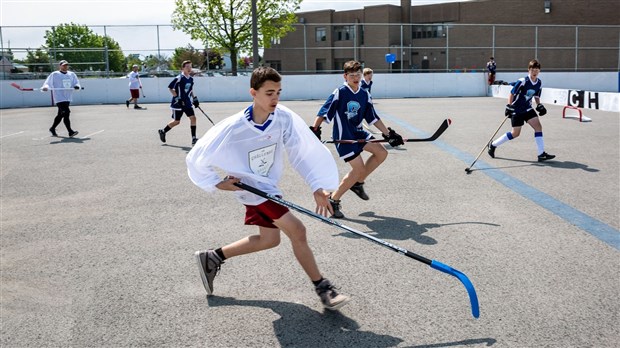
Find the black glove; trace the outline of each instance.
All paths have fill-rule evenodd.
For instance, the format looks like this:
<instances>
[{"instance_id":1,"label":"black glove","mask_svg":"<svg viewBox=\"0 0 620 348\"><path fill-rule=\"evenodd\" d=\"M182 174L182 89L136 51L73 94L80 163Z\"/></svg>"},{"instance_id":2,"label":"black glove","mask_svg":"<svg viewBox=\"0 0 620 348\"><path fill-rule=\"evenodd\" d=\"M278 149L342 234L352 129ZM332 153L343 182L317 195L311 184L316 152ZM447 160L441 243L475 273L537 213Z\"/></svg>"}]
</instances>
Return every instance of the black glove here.
<instances>
[{"instance_id":1,"label":"black glove","mask_svg":"<svg viewBox=\"0 0 620 348\"><path fill-rule=\"evenodd\" d=\"M388 127L389 132L388 135L382 134L384 139L393 147L396 147L400 145L404 145L404 142L402 136L401 136L392 129Z\"/></svg>"},{"instance_id":2,"label":"black glove","mask_svg":"<svg viewBox=\"0 0 620 348\"><path fill-rule=\"evenodd\" d=\"M514 108L511 104L507 104L506 107L505 112L505 116L511 118L516 115L515 109Z\"/></svg>"},{"instance_id":3,"label":"black glove","mask_svg":"<svg viewBox=\"0 0 620 348\"><path fill-rule=\"evenodd\" d=\"M172 106L177 109L183 109L184 107L184 102L181 97L178 97L178 96L174 98L174 102Z\"/></svg>"},{"instance_id":4,"label":"black glove","mask_svg":"<svg viewBox=\"0 0 620 348\"><path fill-rule=\"evenodd\" d=\"M76 85L77 86L72 87L76 90L79 90L80 88L80 87Z\"/></svg>"},{"instance_id":5,"label":"black glove","mask_svg":"<svg viewBox=\"0 0 620 348\"><path fill-rule=\"evenodd\" d=\"M200 103L199 102L198 98L194 96L193 99L192 103L195 108L198 108Z\"/></svg>"},{"instance_id":6,"label":"black glove","mask_svg":"<svg viewBox=\"0 0 620 348\"><path fill-rule=\"evenodd\" d=\"M315 129L313 126L309 126L310 129L316 137L320 140L321 140L321 128L320 126Z\"/></svg>"},{"instance_id":7,"label":"black glove","mask_svg":"<svg viewBox=\"0 0 620 348\"><path fill-rule=\"evenodd\" d=\"M536 108L536 110L539 114L539 116L544 116L547 112L547 111L543 104L538 104Z\"/></svg>"}]
</instances>

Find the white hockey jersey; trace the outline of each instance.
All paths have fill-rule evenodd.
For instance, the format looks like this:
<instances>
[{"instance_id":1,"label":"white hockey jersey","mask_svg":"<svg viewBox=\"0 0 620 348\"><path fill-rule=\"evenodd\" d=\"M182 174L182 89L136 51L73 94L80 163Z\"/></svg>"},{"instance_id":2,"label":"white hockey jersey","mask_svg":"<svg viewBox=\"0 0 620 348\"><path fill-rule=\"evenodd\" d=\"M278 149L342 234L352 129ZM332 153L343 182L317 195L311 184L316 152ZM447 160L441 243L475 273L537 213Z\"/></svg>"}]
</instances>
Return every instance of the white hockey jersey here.
<instances>
[{"instance_id":1,"label":"white hockey jersey","mask_svg":"<svg viewBox=\"0 0 620 348\"><path fill-rule=\"evenodd\" d=\"M313 192L320 188L330 191L336 190L339 183L337 166L331 153L316 137L299 116L280 103L262 126L254 124L251 118L252 106L218 123L200 139L186 157L189 177L193 183L208 192L214 191L221 178L215 171L215 167L221 169L225 174L240 178L242 182L273 195L283 195L277 185L283 173L285 150L290 164L302 177ZM257 205L263 203L266 199L246 191L235 191L238 200L245 205Z\"/></svg>"},{"instance_id":2,"label":"white hockey jersey","mask_svg":"<svg viewBox=\"0 0 620 348\"><path fill-rule=\"evenodd\" d=\"M64 102L67 101L71 102L73 93L74 92L73 88L76 86L80 87L78 79L75 73L71 71L67 71L66 73L62 73L59 71L54 71L48 76L43 85L42 88L52 88L54 103Z\"/></svg>"}]
</instances>

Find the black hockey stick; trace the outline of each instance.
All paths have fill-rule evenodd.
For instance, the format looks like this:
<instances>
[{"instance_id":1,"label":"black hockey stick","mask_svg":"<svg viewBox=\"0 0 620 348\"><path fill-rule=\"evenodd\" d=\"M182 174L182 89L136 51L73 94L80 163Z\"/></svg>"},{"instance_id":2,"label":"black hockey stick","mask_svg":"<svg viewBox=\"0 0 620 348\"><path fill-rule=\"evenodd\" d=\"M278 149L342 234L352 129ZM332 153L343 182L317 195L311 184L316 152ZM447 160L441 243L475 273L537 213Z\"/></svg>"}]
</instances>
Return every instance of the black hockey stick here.
<instances>
[{"instance_id":1,"label":"black hockey stick","mask_svg":"<svg viewBox=\"0 0 620 348\"><path fill-rule=\"evenodd\" d=\"M201 106L197 106L197 107L203 114L212 124L213 125L215 125L213 121L211 119L200 107Z\"/></svg>"},{"instance_id":2,"label":"black hockey stick","mask_svg":"<svg viewBox=\"0 0 620 348\"><path fill-rule=\"evenodd\" d=\"M297 205L243 183L235 183L235 186L284 206L292 209L326 223L337 227L365 238L380 245L428 265L435 269L458 278L466 288L471 305L472 314L475 318L479 318L479 305L477 295L473 285L467 276L463 273L449 266L435 260L431 260L400 247L367 234L341 224L338 222Z\"/></svg>"},{"instance_id":3,"label":"black hockey stick","mask_svg":"<svg viewBox=\"0 0 620 348\"><path fill-rule=\"evenodd\" d=\"M488 146L490 142L492 142L495 136L509 117L505 117L497 129L493 134L490 139L482 149L477 156L470 166L465 169L465 170L467 174L471 174L473 165L475 164L481 155Z\"/></svg>"},{"instance_id":4,"label":"black hockey stick","mask_svg":"<svg viewBox=\"0 0 620 348\"><path fill-rule=\"evenodd\" d=\"M440 126L431 137L425 138L407 139L403 139L404 142L430 142L434 141L440 137L451 124L452 120L448 118L444 120ZM335 140L323 141L323 143L375 143L388 142L388 140L382 139L359 139L355 140Z\"/></svg>"}]
</instances>

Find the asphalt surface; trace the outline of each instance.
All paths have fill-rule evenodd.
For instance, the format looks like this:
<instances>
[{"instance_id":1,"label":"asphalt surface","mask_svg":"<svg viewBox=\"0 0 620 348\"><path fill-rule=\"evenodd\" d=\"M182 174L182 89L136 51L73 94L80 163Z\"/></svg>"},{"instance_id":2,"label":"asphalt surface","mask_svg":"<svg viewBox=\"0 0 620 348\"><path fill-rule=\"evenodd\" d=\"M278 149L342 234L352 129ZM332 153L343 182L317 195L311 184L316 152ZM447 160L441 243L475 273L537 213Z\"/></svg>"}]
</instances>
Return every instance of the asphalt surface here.
<instances>
[{"instance_id":1,"label":"asphalt surface","mask_svg":"<svg viewBox=\"0 0 620 348\"><path fill-rule=\"evenodd\" d=\"M77 138L51 138L47 132L56 108L1 109L1 297L1 347L400 347L616 347L620 345L620 169L619 114L585 109L591 123L561 118L561 106L548 106L549 114L542 118L547 152L557 155L556 160L538 164L532 130L524 127L522 136L498 148L494 160L484 152L469 175L465 171L502 121L505 100L489 98L377 99L377 108L387 124L406 137L428 137L446 117L452 118L452 126L434 143L410 143L389 151L388 160L367 179L366 190L371 199L364 202L350 192L343 197L343 224L464 272L475 285L480 303L480 319L473 319L466 290L457 279L348 232L295 213L307 225L309 241L323 274L353 300L338 312L324 311L305 274L295 260L286 237L278 248L227 260L215 282L215 294L207 299L192 255L196 250L219 247L256 232L256 228L243 225L244 208L227 191L208 195L188 180L184 161L191 144L188 119L169 133L167 145L160 142L156 131L169 121L168 105L153 104L141 112L123 105L72 106L73 127L80 132ZM312 194L290 167L281 182L287 200L314 210ZM248 103L202 103L202 107L215 122L238 111ZM322 101L283 102L311 123ZM212 125L198 112L198 133L203 134ZM349 166L338 161L341 177ZM67 135L61 124L58 134ZM506 123L500 133L510 130Z\"/></svg>"}]
</instances>

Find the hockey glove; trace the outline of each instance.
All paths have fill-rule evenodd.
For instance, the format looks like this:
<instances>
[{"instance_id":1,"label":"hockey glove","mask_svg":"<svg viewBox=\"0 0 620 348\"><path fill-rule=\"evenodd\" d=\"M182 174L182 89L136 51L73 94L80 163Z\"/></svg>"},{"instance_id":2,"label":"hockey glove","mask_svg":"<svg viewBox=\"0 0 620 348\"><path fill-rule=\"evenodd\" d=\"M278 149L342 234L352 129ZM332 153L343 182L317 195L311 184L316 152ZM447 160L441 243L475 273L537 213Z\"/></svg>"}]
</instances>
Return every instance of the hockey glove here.
<instances>
[{"instance_id":1,"label":"hockey glove","mask_svg":"<svg viewBox=\"0 0 620 348\"><path fill-rule=\"evenodd\" d=\"M321 128L320 126L315 129L313 126L310 126L309 128L318 139L321 140Z\"/></svg>"},{"instance_id":2,"label":"hockey glove","mask_svg":"<svg viewBox=\"0 0 620 348\"><path fill-rule=\"evenodd\" d=\"M75 90L79 90L80 88L80 86L77 86L77 85L73 87Z\"/></svg>"},{"instance_id":3,"label":"hockey glove","mask_svg":"<svg viewBox=\"0 0 620 348\"><path fill-rule=\"evenodd\" d=\"M514 108L511 104L507 104L506 107L505 112L505 116L511 118L516 115L515 109Z\"/></svg>"},{"instance_id":4,"label":"hockey glove","mask_svg":"<svg viewBox=\"0 0 620 348\"><path fill-rule=\"evenodd\" d=\"M383 137L392 147L396 147L400 145L404 145L404 142L402 136L401 136L392 129L388 127L389 132L387 136L383 133Z\"/></svg>"},{"instance_id":5,"label":"hockey glove","mask_svg":"<svg viewBox=\"0 0 620 348\"><path fill-rule=\"evenodd\" d=\"M195 108L198 108L200 103L199 102L198 98L194 96L193 99L192 103Z\"/></svg>"},{"instance_id":6,"label":"hockey glove","mask_svg":"<svg viewBox=\"0 0 620 348\"><path fill-rule=\"evenodd\" d=\"M174 98L173 108L178 109L183 109L184 105L184 101L179 97L178 96Z\"/></svg>"},{"instance_id":7,"label":"hockey glove","mask_svg":"<svg viewBox=\"0 0 620 348\"><path fill-rule=\"evenodd\" d=\"M543 104L538 104L536 108L536 110L539 114L539 116L544 116L547 112L547 111Z\"/></svg>"}]
</instances>

